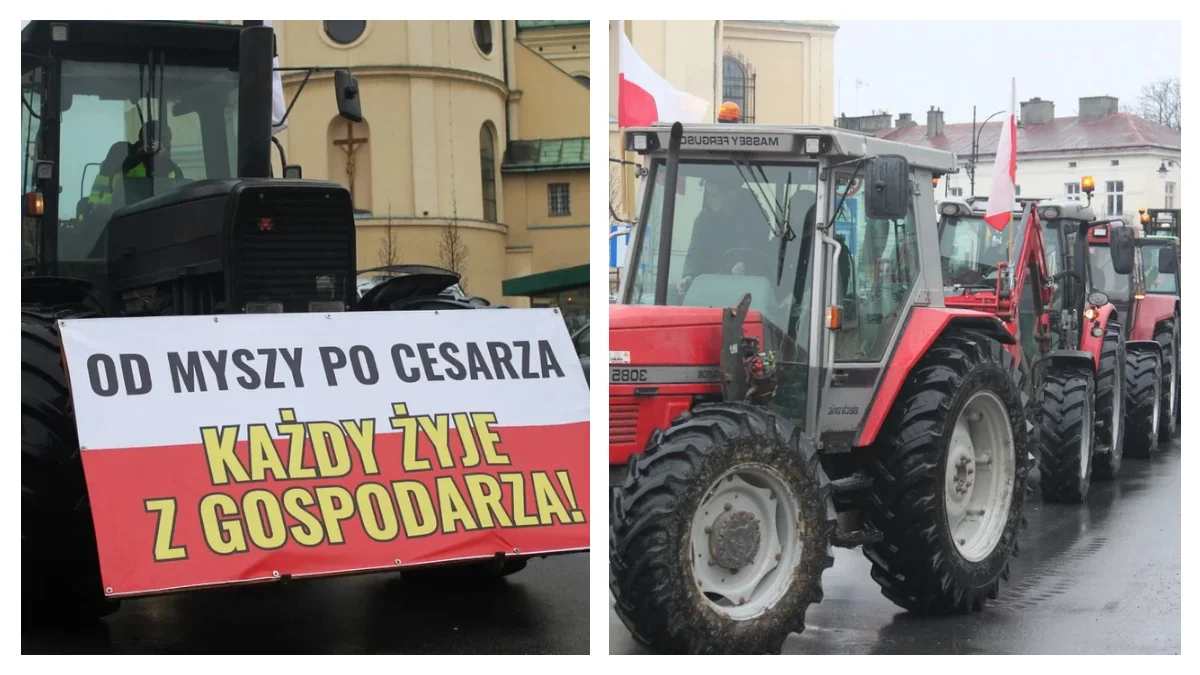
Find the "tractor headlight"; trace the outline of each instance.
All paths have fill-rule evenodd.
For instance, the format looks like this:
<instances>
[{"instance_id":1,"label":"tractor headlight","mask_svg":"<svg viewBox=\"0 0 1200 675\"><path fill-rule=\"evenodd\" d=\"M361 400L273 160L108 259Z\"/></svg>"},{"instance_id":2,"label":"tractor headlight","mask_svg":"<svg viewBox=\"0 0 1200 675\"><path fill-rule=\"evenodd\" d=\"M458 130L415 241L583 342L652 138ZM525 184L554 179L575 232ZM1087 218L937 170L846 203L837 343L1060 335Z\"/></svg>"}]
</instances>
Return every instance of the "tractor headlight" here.
<instances>
[{"instance_id":1,"label":"tractor headlight","mask_svg":"<svg viewBox=\"0 0 1200 675\"><path fill-rule=\"evenodd\" d=\"M1058 218L1061 214L1059 208L1055 207L1048 207L1043 209L1041 214L1043 219L1050 220L1054 220Z\"/></svg>"},{"instance_id":2,"label":"tractor headlight","mask_svg":"<svg viewBox=\"0 0 1200 675\"><path fill-rule=\"evenodd\" d=\"M634 150L643 151L647 149L647 137L643 134L635 134L632 139L633 148Z\"/></svg>"},{"instance_id":3,"label":"tractor headlight","mask_svg":"<svg viewBox=\"0 0 1200 675\"><path fill-rule=\"evenodd\" d=\"M940 208L942 215L947 216L954 216L958 215L960 209L958 204L948 203L947 204L943 204Z\"/></svg>"}]
</instances>

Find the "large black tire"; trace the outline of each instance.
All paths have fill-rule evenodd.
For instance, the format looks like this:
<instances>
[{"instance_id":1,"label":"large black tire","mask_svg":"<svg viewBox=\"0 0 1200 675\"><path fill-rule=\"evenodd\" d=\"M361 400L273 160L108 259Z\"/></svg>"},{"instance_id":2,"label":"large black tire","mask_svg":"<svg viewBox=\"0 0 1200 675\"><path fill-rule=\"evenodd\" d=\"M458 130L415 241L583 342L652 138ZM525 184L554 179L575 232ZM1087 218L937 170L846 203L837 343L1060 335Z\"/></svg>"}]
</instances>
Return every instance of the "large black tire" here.
<instances>
[{"instance_id":1,"label":"large black tire","mask_svg":"<svg viewBox=\"0 0 1200 675\"><path fill-rule=\"evenodd\" d=\"M1042 384L1040 408L1040 484L1043 500L1047 502L1077 504L1086 500L1092 471L1092 458L1094 450L1095 396L1095 384L1091 371L1075 365L1047 367Z\"/></svg>"},{"instance_id":2,"label":"large black tire","mask_svg":"<svg viewBox=\"0 0 1200 675\"><path fill-rule=\"evenodd\" d=\"M653 649L671 653L779 653L788 634L803 631L807 607L822 600L821 575L834 562L829 552L831 534L837 523L830 495L831 488L812 443L783 419L749 404L703 404L676 419L667 430L653 434L643 454L631 457L628 479L613 491L610 531L610 587L615 599L615 611L637 641ZM802 547L793 557L785 590L752 619L736 619L716 610L699 587L693 570L692 519L708 494L730 470L744 467L769 468L794 493L798 516L794 533Z\"/></svg>"},{"instance_id":3,"label":"large black tire","mask_svg":"<svg viewBox=\"0 0 1200 675\"><path fill-rule=\"evenodd\" d=\"M1147 350L1127 351L1125 397L1126 432L1124 452L1127 457L1147 459L1152 458L1158 447L1158 422L1157 408L1161 405L1162 364L1158 354Z\"/></svg>"},{"instance_id":4,"label":"large black tire","mask_svg":"<svg viewBox=\"0 0 1200 675\"><path fill-rule=\"evenodd\" d=\"M1122 326L1113 318L1108 323L1102 344L1096 377L1096 449L1092 477L1094 481L1110 481L1118 474L1124 453L1125 423L1124 407L1126 358L1125 337Z\"/></svg>"},{"instance_id":5,"label":"large black tire","mask_svg":"<svg viewBox=\"0 0 1200 675\"><path fill-rule=\"evenodd\" d=\"M60 355L60 338L56 320L97 315L85 306L51 307L23 306L21 326L22 450L22 623L24 629L71 626L89 623L118 609L117 603L106 598L102 588L96 544L71 403Z\"/></svg>"},{"instance_id":6,"label":"large black tire","mask_svg":"<svg viewBox=\"0 0 1200 675\"><path fill-rule=\"evenodd\" d=\"M939 338L912 371L893 406L865 468L873 479L872 495L865 511L868 521L885 536L882 542L864 547L864 553L872 563L872 576L888 599L915 614L938 615L961 613L982 609L986 599L997 597L1001 578L1008 578L1008 562L1015 551L1018 531L1021 525L1029 469L1030 425L1026 416L1022 377L1011 356L995 339L951 328ZM960 553L950 531L945 495L953 429L969 400L983 390L995 394L1007 412L1012 441L1014 485L1000 536L991 551L973 563Z\"/></svg>"},{"instance_id":7,"label":"large black tire","mask_svg":"<svg viewBox=\"0 0 1200 675\"><path fill-rule=\"evenodd\" d=\"M1179 356L1178 323L1178 316L1175 319L1164 321L1156 327L1154 338L1162 347L1162 378L1159 435L1160 442L1170 442L1174 437L1178 428L1179 409L1178 404L1181 372L1177 365Z\"/></svg>"}]
</instances>

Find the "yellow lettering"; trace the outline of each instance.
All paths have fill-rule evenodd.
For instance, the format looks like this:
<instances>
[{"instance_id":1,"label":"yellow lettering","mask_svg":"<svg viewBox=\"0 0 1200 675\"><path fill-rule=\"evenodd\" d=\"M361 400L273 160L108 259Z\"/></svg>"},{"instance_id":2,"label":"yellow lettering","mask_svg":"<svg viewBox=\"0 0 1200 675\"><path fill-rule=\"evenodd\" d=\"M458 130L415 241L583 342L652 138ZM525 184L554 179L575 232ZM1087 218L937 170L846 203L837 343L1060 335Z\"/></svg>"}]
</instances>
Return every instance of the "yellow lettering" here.
<instances>
[{"instance_id":1,"label":"yellow lettering","mask_svg":"<svg viewBox=\"0 0 1200 675\"><path fill-rule=\"evenodd\" d=\"M516 527L534 526L539 524L538 518L529 515L525 511L525 497L523 476L519 473L501 473L498 478L503 482L512 485L513 499L513 514Z\"/></svg>"},{"instance_id":2,"label":"yellow lettering","mask_svg":"<svg viewBox=\"0 0 1200 675\"><path fill-rule=\"evenodd\" d=\"M219 493L206 495L201 501L199 508L201 516L202 527L207 545L215 553L224 555L248 550L241 521L229 516L237 516L237 504L230 496Z\"/></svg>"},{"instance_id":3,"label":"yellow lettering","mask_svg":"<svg viewBox=\"0 0 1200 675\"><path fill-rule=\"evenodd\" d=\"M567 471L558 469L555 473L563 489L563 492L570 504L572 522L579 524L586 522L586 517L579 508L574 495L570 477Z\"/></svg>"},{"instance_id":4,"label":"yellow lettering","mask_svg":"<svg viewBox=\"0 0 1200 675\"><path fill-rule=\"evenodd\" d=\"M478 529L471 513L456 484L450 476L436 477L436 487L442 519L442 533L457 533L458 522L463 523L465 532Z\"/></svg>"},{"instance_id":5,"label":"yellow lettering","mask_svg":"<svg viewBox=\"0 0 1200 675\"><path fill-rule=\"evenodd\" d=\"M364 483L357 488L356 495L357 506L366 532L373 540L383 542L390 541L398 536L399 530L396 512L391 496L384 486L374 483ZM377 503L378 513L375 507Z\"/></svg>"},{"instance_id":6,"label":"yellow lettering","mask_svg":"<svg viewBox=\"0 0 1200 675\"><path fill-rule=\"evenodd\" d=\"M476 467L480 462L480 455L470 423L468 416L464 413L455 413L452 415L454 426L457 431L463 447L464 454L461 466L467 468Z\"/></svg>"},{"instance_id":7,"label":"yellow lettering","mask_svg":"<svg viewBox=\"0 0 1200 675\"><path fill-rule=\"evenodd\" d=\"M281 508L274 494L264 489L247 491L242 500L244 517L250 540L259 548L269 550L280 548L286 541L286 530Z\"/></svg>"},{"instance_id":8,"label":"yellow lettering","mask_svg":"<svg viewBox=\"0 0 1200 675\"><path fill-rule=\"evenodd\" d=\"M407 406L403 403L393 403L393 409L394 416L389 419L392 429L403 429L402 465L405 472L415 472L428 470L432 468L429 460L417 458L417 449L419 437L417 430L417 420L408 416Z\"/></svg>"},{"instance_id":9,"label":"yellow lettering","mask_svg":"<svg viewBox=\"0 0 1200 675\"><path fill-rule=\"evenodd\" d=\"M356 420L343 420L341 423L356 450L359 454L364 473L368 475L375 475L380 472L376 461L374 444L375 422L374 418L367 418L360 421Z\"/></svg>"},{"instance_id":10,"label":"yellow lettering","mask_svg":"<svg viewBox=\"0 0 1200 675\"><path fill-rule=\"evenodd\" d=\"M154 561L161 562L188 558L186 546L173 546L172 543L177 507L175 498L166 499L149 499L144 502L146 512L157 513L155 545L153 551Z\"/></svg>"},{"instance_id":11,"label":"yellow lettering","mask_svg":"<svg viewBox=\"0 0 1200 675\"><path fill-rule=\"evenodd\" d=\"M490 425L497 421L493 413L472 413L471 417L479 437L479 441L482 448L485 463L492 465L511 465L511 460L509 456L497 451L496 446L501 440L500 435L490 429Z\"/></svg>"},{"instance_id":12,"label":"yellow lettering","mask_svg":"<svg viewBox=\"0 0 1200 675\"><path fill-rule=\"evenodd\" d=\"M249 476L235 454L239 425L218 427L207 427L201 428L202 439L210 472L211 480L214 485L224 485L229 483L231 474L235 482L249 481Z\"/></svg>"},{"instance_id":13,"label":"yellow lettering","mask_svg":"<svg viewBox=\"0 0 1200 675\"><path fill-rule=\"evenodd\" d=\"M266 425L258 424L250 424L248 428L249 444L249 459L251 479L255 481L265 481L266 471L270 471L274 480L286 480L288 477L278 453L275 441L271 436Z\"/></svg>"},{"instance_id":14,"label":"yellow lettering","mask_svg":"<svg viewBox=\"0 0 1200 675\"><path fill-rule=\"evenodd\" d=\"M328 541L332 544L340 544L345 542L340 525L340 521L347 519L353 514L354 509L352 496L345 488L338 486L317 487L315 493L324 522L325 529L328 534Z\"/></svg>"},{"instance_id":15,"label":"yellow lettering","mask_svg":"<svg viewBox=\"0 0 1200 675\"><path fill-rule=\"evenodd\" d=\"M294 410L287 408L279 410L281 422L276 425L277 433L282 436L287 436L289 440L288 476L292 479L303 479L316 477L316 471L311 467L303 467L306 434L304 424L296 423Z\"/></svg>"},{"instance_id":16,"label":"yellow lettering","mask_svg":"<svg viewBox=\"0 0 1200 675\"><path fill-rule=\"evenodd\" d=\"M543 524L553 524L552 517L556 517L561 524L570 524L570 517L567 510L560 499L548 475L544 472L532 472L531 476L538 509L538 519Z\"/></svg>"},{"instance_id":17,"label":"yellow lettering","mask_svg":"<svg viewBox=\"0 0 1200 675\"><path fill-rule=\"evenodd\" d=\"M320 477L341 477L349 474L351 469L350 459L344 432L341 427L334 423L328 422L312 422L307 425Z\"/></svg>"},{"instance_id":18,"label":"yellow lettering","mask_svg":"<svg viewBox=\"0 0 1200 675\"><path fill-rule=\"evenodd\" d=\"M495 527L497 523L502 527L512 527L512 523L502 504L503 494L500 484L493 476L485 474L469 474L464 477L472 502L475 506L480 526L484 528Z\"/></svg>"},{"instance_id":19,"label":"yellow lettering","mask_svg":"<svg viewBox=\"0 0 1200 675\"><path fill-rule=\"evenodd\" d=\"M324 535L320 522L306 507L310 507L316 503L313 497L307 490L301 488L289 488L281 495L286 513L300 523L289 528L294 539L303 546L314 546L323 542Z\"/></svg>"},{"instance_id":20,"label":"yellow lettering","mask_svg":"<svg viewBox=\"0 0 1200 675\"><path fill-rule=\"evenodd\" d=\"M421 429L433 444L437 455L440 468L447 469L453 467L453 460L449 445L449 415L439 414L432 416L421 416L417 418Z\"/></svg>"},{"instance_id":21,"label":"yellow lettering","mask_svg":"<svg viewBox=\"0 0 1200 675\"><path fill-rule=\"evenodd\" d=\"M437 528L436 513L426 487L418 481L393 481L392 486L396 499L406 536L412 538L423 536L433 533Z\"/></svg>"}]
</instances>

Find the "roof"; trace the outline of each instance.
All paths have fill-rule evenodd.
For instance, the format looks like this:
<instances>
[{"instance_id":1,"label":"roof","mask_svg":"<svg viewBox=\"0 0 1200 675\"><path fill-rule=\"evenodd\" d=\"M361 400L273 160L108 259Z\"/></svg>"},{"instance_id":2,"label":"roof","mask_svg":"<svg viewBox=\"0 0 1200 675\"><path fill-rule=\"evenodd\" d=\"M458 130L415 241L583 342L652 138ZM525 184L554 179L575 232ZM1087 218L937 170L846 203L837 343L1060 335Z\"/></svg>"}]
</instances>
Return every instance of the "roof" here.
<instances>
[{"instance_id":1,"label":"roof","mask_svg":"<svg viewBox=\"0 0 1200 675\"><path fill-rule=\"evenodd\" d=\"M548 29L553 28L580 26L587 26L591 22L587 20L535 20L531 21L516 21L518 30Z\"/></svg>"},{"instance_id":2,"label":"roof","mask_svg":"<svg viewBox=\"0 0 1200 675\"><path fill-rule=\"evenodd\" d=\"M518 140L509 142L502 167L503 172L529 172L583 169L589 169L590 153L590 139L586 137L577 138L526 140Z\"/></svg>"},{"instance_id":3,"label":"roof","mask_svg":"<svg viewBox=\"0 0 1200 675\"><path fill-rule=\"evenodd\" d=\"M1103 118L1082 121L1077 117L1061 117L1046 123L1019 127L1017 145L1019 154L1148 148L1154 148L1181 151L1181 132L1128 113L1116 113ZM944 124L944 133L932 139L926 138L926 125L914 125L880 132L880 138L956 152L956 156L965 158L971 156L972 124L968 123ZM979 145L981 156L993 156L999 141L999 135L1006 122L998 121L985 124L980 132Z\"/></svg>"}]
</instances>

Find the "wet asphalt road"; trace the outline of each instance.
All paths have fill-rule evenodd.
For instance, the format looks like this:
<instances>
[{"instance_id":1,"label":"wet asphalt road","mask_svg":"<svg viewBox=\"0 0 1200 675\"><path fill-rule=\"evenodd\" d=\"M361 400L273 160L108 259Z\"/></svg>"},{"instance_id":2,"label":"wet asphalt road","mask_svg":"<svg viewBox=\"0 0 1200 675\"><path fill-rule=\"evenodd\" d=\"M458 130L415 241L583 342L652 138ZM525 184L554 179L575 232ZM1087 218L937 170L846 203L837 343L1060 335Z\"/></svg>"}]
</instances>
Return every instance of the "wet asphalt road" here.
<instances>
[{"instance_id":1,"label":"wet asphalt road","mask_svg":"<svg viewBox=\"0 0 1200 675\"><path fill-rule=\"evenodd\" d=\"M946 619L913 618L883 597L869 575L870 565L859 550L835 549L835 566L824 574L825 601L809 609L806 631L785 641L784 654L1177 654L1181 651L1181 517L1181 474L1180 443L1177 438L1151 461L1126 459L1116 483L1093 483L1086 506L1043 504L1037 491L1028 498L1025 509L1028 526L1020 537L1020 557L1013 561L1010 581L1002 585L1000 597L979 613ZM645 653L610 609L610 649L612 653Z\"/></svg>"},{"instance_id":2,"label":"wet asphalt road","mask_svg":"<svg viewBox=\"0 0 1200 675\"><path fill-rule=\"evenodd\" d=\"M450 588L416 588L402 581L399 574L373 574L297 582L286 586L268 585L197 592L125 601L119 611L91 630L61 634L22 634L22 653L115 653L440 654L588 654L589 554L583 553L531 560L526 569L484 589Z\"/></svg>"}]
</instances>

